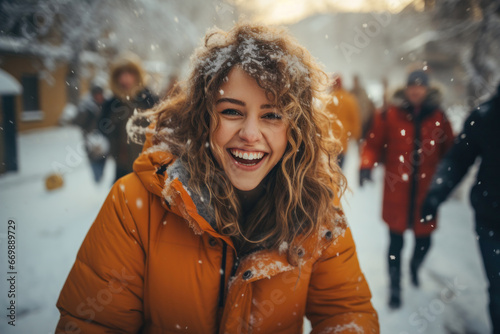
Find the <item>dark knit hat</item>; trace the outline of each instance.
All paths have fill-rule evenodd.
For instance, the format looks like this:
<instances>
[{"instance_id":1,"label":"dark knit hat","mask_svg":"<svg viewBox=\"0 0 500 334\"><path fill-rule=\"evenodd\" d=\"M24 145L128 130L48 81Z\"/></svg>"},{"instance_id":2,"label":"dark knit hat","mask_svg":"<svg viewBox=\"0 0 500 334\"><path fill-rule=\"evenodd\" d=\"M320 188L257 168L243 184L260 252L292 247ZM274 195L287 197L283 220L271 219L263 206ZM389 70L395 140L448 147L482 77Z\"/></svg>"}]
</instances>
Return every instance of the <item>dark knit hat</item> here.
<instances>
[{"instance_id":1,"label":"dark knit hat","mask_svg":"<svg viewBox=\"0 0 500 334\"><path fill-rule=\"evenodd\" d=\"M421 70L418 70L413 72L408 76L407 85L408 86L416 85L429 87L429 80L428 76L425 72Z\"/></svg>"}]
</instances>

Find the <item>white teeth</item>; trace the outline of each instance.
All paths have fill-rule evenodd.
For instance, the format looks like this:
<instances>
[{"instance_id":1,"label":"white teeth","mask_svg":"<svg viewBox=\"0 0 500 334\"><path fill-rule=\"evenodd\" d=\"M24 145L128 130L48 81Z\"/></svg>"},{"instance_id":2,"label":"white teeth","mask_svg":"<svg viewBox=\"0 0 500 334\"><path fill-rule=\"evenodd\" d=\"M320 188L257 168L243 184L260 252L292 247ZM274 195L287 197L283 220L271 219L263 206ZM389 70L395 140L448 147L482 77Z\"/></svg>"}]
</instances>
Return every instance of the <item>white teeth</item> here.
<instances>
[{"instance_id":1,"label":"white teeth","mask_svg":"<svg viewBox=\"0 0 500 334\"><path fill-rule=\"evenodd\" d=\"M244 152L234 149L230 150L230 151L233 156L238 157L242 159L249 160L253 160L262 159L264 155L264 153L262 152L254 152L250 153Z\"/></svg>"}]
</instances>

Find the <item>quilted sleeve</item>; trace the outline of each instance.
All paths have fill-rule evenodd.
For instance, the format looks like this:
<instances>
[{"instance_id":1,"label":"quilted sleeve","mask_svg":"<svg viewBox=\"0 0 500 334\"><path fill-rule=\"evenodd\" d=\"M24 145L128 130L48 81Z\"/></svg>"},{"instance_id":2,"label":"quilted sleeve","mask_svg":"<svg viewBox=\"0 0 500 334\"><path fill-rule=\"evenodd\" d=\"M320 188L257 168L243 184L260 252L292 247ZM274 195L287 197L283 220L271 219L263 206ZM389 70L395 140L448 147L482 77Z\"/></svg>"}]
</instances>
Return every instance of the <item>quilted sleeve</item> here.
<instances>
[{"instance_id":1,"label":"quilted sleeve","mask_svg":"<svg viewBox=\"0 0 500 334\"><path fill-rule=\"evenodd\" d=\"M371 303L371 293L359 265L350 229L347 229L344 235L333 242L314 266L309 287L306 314L307 318L312 322L313 334L324 333L379 333L379 324L377 314Z\"/></svg>"},{"instance_id":2,"label":"quilted sleeve","mask_svg":"<svg viewBox=\"0 0 500 334\"><path fill-rule=\"evenodd\" d=\"M78 252L76 260L63 287L56 305L60 312L60 318L56 328L56 333L135 333L139 332L143 324L143 279L145 256L142 237L136 222L133 218L129 205L133 205L126 195L125 189L129 187L128 194L141 192L141 189L136 189L138 180L132 174L117 181L111 190L100 211L84 240ZM148 219L146 209L144 218Z\"/></svg>"}]
</instances>

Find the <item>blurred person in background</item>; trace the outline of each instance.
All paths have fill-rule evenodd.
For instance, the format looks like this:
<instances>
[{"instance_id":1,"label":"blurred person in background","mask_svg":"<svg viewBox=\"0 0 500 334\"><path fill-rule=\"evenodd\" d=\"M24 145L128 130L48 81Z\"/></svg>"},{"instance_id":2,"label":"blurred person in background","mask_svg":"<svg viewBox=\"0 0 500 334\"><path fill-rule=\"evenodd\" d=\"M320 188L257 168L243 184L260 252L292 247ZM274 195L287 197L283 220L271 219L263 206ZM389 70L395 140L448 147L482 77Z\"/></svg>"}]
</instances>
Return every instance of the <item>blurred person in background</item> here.
<instances>
[{"instance_id":1,"label":"blurred person in background","mask_svg":"<svg viewBox=\"0 0 500 334\"><path fill-rule=\"evenodd\" d=\"M344 158L348 149L349 142L351 139L356 141L359 140L361 132L361 127L359 111L359 107L354 95L350 93L343 88L342 79L339 74L335 74L332 78L331 94L325 109L329 114L334 116L336 119L333 124L333 133L336 138L339 138L342 144L342 151L339 155L339 165L343 167Z\"/></svg>"},{"instance_id":2,"label":"blurred person in background","mask_svg":"<svg viewBox=\"0 0 500 334\"><path fill-rule=\"evenodd\" d=\"M179 83L179 79L178 74L175 73L169 76L169 81L167 87L165 88L163 98L167 98L178 93L180 90Z\"/></svg>"},{"instance_id":3,"label":"blurred person in background","mask_svg":"<svg viewBox=\"0 0 500 334\"><path fill-rule=\"evenodd\" d=\"M140 112L150 109L155 105L158 99L149 89L145 87L145 76L140 61L137 56L128 53L126 56L120 57L112 64L109 83L113 96L104 103L102 115L99 125L101 132L108 138L110 145L110 154L114 159L116 163L116 168L115 181L123 176L132 172L132 166L134 161L142 150L142 146L128 140L126 124L135 111Z\"/></svg>"},{"instance_id":4,"label":"blurred person in background","mask_svg":"<svg viewBox=\"0 0 500 334\"><path fill-rule=\"evenodd\" d=\"M327 115L313 103L317 99L323 100L321 93L328 78L307 50L298 44L283 28L238 23L229 32L211 28L192 58L192 72L179 93L165 100L150 112L131 118L147 117L156 121L148 129L130 128L133 139L136 131L147 136L144 151L134 163L134 172L116 182L82 245L57 302L61 314L56 332L70 329L84 333L267 333L302 333L304 315L309 318L315 333L346 332L379 333L378 316L371 303L371 293L358 261L355 244L340 206L340 196L347 185L336 160L340 145L331 135Z\"/></svg>"},{"instance_id":5,"label":"blurred person in background","mask_svg":"<svg viewBox=\"0 0 500 334\"><path fill-rule=\"evenodd\" d=\"M440 204L445 201L454 188L458 185L479 156L481 161L475 184L471 189L470 199L475 212L476 232L485 270L486 276L489 282L489 308L494 334L500 334L500 179L499 175L500 165L500 84L495 96L472 111L464 123L462 132L456 137L454 144L443 160L439 165L422 206L421 216L423 224L428 224L436 215Z\"/></svg>"},{"instance_id":6,"label":"blurred person in background","mask_svg":"<svg viewBox=\"0 0 500 334\"><path fill-rule=\"evenodd\" d=\"M361 126L361 133L360 137L361 139L365 138L366 134L371 126L371 125L375 111L375 106L373 102L369 97L361 83L358 75L354 75L353 80L353 87L350 92L355 96L358 103L359 109L360 118Z\"/></svg>"},{"instance_id":7,"label":"blurred person in background","mask_svg":"<svg viewBox=\"0 0 500 334\"><path fill-rule=\"evenodd\" d=\"M453 133L450 125L441 108L441 95L438 90L429 87L429 78L424 71L414 71L408 77L406 87L395 92L393 100L388 107L375 114L373 125L366 138L362 148L360 171L360 185L371 179L371 172L376 163L383 162L385 167L383 208L382 215L389 228L390 240L388 255L388 264L390 283L389 307L398 309L401 304L401 253L403 246L403 235L405 230L412 229L415 236L415 246L410 265L411 282L415 286L419 286L418 271L431 245L431 234L437 225L436 216L426 225L420 224L420 208L436 167L453 142Z\"/></svg>"},{"instance_id":8,"label":"blurred person in background","mask_svg":"<svg viewBox=\"0 0 500 334\"><path fill-rule=\"evenodd\" d=\"M82 130L84 139L84 143L87 154L92 170L95 182L99 183L102 178L107 155L109 151L109 142L98 129L98 123L101 117L103 104L105 100L103 87L93 84L90 90L89 95L83 98L78 108L77 114L73 121L74 124L79 126Z\"/></svg>"}]
</instances>

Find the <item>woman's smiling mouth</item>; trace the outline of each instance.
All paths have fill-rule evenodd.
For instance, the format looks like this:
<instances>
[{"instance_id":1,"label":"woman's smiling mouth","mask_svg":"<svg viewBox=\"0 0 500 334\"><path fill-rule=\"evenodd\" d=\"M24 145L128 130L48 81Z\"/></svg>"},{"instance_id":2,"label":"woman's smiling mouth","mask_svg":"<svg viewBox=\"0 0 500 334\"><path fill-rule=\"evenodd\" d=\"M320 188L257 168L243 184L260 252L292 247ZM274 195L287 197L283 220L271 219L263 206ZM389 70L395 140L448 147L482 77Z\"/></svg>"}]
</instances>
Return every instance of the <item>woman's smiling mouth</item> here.
<instances>
[{"instance_id":1,"label":"woman's smiling mouth","mask_svg":"<svg viewBox=\"0 0 500 334\"><path fill-rule=\"evenodd\" d=\"M251 167L255 166L261 162L268 154L264 152L256 151L246 151L232 148L227 150L235 162L240 165L247 167Z\"/></svg>"}]
</instances>

